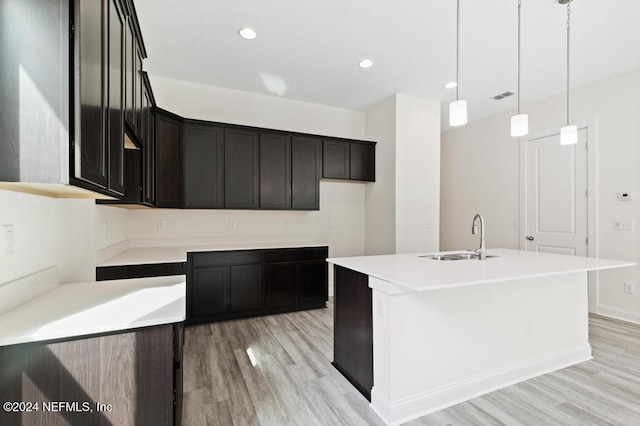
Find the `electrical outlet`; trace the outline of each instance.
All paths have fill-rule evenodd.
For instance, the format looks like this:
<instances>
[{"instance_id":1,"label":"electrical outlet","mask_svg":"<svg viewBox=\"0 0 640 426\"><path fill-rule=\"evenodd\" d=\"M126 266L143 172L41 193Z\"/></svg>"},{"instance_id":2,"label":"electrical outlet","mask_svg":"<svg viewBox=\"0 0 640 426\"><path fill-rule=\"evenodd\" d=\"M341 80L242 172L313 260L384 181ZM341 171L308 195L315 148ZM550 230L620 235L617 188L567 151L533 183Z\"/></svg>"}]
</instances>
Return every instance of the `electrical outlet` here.
<instances>
[{"instance_id":1,"label":"electrical outlet","mask_svg":"<svg viewBox=\"0 0 640 426\"><path fill-rule=\"evenodd\" d=\"M103 221L103 236L105 236L105 238L108 234L108 221L104 220L106 221Z\"/></svg>"},{"instance_id":2,"label":"electrical outlet","mask_svg":"<svg viewBox=\"0 0 640 426\"><path fill-rule=\"evenodd\" d=\"M290 228L291 224L290 220L289 219L285 219L284 222L284 227L286 228Z\"/></svg>"},{"instance_id":3,"label":"electrical outlet","mask_svg":"<svg viewBox=\"0 0 640 426\"><path fill-rule=\"evenodd\" d=\"M525 319L525 334L528 335L533 333L533 321L531 318L527 317Z\"/></svg>"},{"instance_id":4,"label":"electrical outlet","mask_svg":"<svg viewBox=\"0 0 640 426\"><path fill-rule=\"evenodd\" d=\"M234 220L229 220L228 227L229 225L229 229L233 230L236 229L236 221Z\"/></svg>"},{"instance_id":5,"label":"electrical outlet","mask_svg":"<svg viewBox=\"0 0 640 426\"><path fill-rule=\"evenodd\" d=\"M629 294L634 294L634 284L629 282L625 282L624 285L624 293Z\"/></svg>"},{"instance_id":6,"label":"electrical outlet","mask_svg":"<svg viewBox=\"0 0 640 426\"><path fill-rule=\"evenodd\" d=\"M426 225L426 229L433 229L434 225L433 221L431 220L427 220Z\"/></svg>"},{"instance_id":7,"label":"electrical outlet","mask_svg":"<svg viewBox=\"0 0 640 426\"><path fill-rule=\"evenodd\" d=\"M384 318L386 316L386 312L385 301L382 297L378 296L375 301L376 311L377 316Z\"/></svg>"},{"instance_id":8,"label":"electrical outlet","mask_svg":"<svg viewBox=\"0 0 640 426\"><path fill-rule=\"evenodd\" d=\"M335 221L331 219L329 220L328 221L328 228L335 228Z\"/></svg>"},{"instance_id":9,"label":"electrical outlet","mask_svg":"<svg viewBox=\"0 0 640 426\"><path fill-rule=\"evenodd\" d=\"M164 220L158 220L158 230L165 230L166 228L166 221Z\"/></svg>"},{"instance_id":10,"label":"electrical outlet","mask_svg":"<svg viewBox=\"0 0 640 426\"><path fill-rule=\"evenodd\" d=\"M5 225L0 227L0 255L10 255L14 254L14 230L13 225Z\"/></svg>"},{"instance_id":11,"label":"electrical outlet","mask_svg":"<svg viewBox=\"0 0 640 426\"><path fill-rule=\"evenodd\" d=\"M631 220L614 220L614 229L616 230L629 231L633 230L633 221Z\"/></svg>"},{"instance_id":12,"label":"electrical outlet","mask_svg":"<svg viewBox=\"0 0 640 426\"><path fill-rule=\"evenodd\" d=\"M512 222L512 227L515 228L519 228L520 224L519 226L519 220L515 219Z\"/></svg>"}]
</instances>

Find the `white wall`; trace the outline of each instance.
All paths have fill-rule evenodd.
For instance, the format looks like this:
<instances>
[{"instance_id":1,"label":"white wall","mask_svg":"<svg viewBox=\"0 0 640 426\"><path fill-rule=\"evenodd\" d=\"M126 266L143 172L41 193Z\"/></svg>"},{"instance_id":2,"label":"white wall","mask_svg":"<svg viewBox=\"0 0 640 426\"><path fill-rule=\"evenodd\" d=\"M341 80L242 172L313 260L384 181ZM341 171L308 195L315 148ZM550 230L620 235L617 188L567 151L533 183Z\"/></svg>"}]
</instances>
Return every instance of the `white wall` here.
<instances>
[{"instance_id":1,"label":"white wall","mask_svg":"<svg viewBox=\"0 0 640 426\"><path fill-rule=\"evenodd\" d=\"M396 226L396 253L408 253L426 251L437 251L439 246L440 174L440 102L397 94L396 99Z\"/></svg>"},{"instance_id":2,"label":"white wall","mask_svg":"<svg viewBox=\"0 0 640 426\"><path fill-rule=\"evenodd\" d=\"M360 139L364 138L365 117L363 112L264 95L193 83L150 76L152 87L158 106L186 118L198 119L228 123L331 136Z\"/></svg>"},{"instance_id":3,"label":"white wall","mask_svg":"<svg viewBox=\"0 0 640 426\"><path fill-rule=\"evenodd\" d=\"M0 284L4 283L52 266L58 266L60 282L91 281L95 279L95 249L93 213L95 209L94 200L80 200L58 199L0 190L0 225L14 225L14 254L0 257Z\"/></svg>"},{"instance_id":4,"label":"white wall","mask_svg":"<svg viewBox=\"0 0 640 426\"><path fill-rule=\"evenodd\" d=\"M391 96L366 112L366 135L368 139L377 141L376 150L376 182L367 184L366 189L366 255L388 254L395 253L396 239L395 231L396 215L395 209L396 161L396 101L395 96Z\"/></svg>"},{"instance_id":5,"label":"white wall","mask_svg":"<svg viewBox=\"0 0 640 426\"><path fill-rule=\"evenodd\" d=\"M509 136L509 119L513 111L443 133L442 142L442 163L441 248L448 249L475 247L479 242L470 233L471 221L475 212L483 213L487 224L487 247L519 248L519 229L513 227L513 220L519 219L519 143ZM598 198L597 214L598 218L598 257L635 261L640 263L640 241L638 228L640 224L640 100L640 68L571 91L571 107L572 121L596 120L598 132L597 174ZM640 267L599 272L598 312L640 322ZM560 95L522 107L523 111L529 114L531 133L561 127L565 119L565 97ZM613 229L613 220L633 220L635 229L631 231L617 231ZM621 202L616 200L616 192L629 191L637 194L633 201ZM630 295L623 292L624 281L635 283L635 294Z\"/></svg>"},{"instance_id":6,"label":"white wall","mask_svg":"<svg viewBox=\"0 0 640 426\"><path fill-rule=\"evenodd\" d=\"M366 127L367 137L378 141L376 152L376 183L367 186L367 254L403 253L439 250L440 184L440 102L397 94L384 100L366 113Z\"/></svg>"}]
</instances>

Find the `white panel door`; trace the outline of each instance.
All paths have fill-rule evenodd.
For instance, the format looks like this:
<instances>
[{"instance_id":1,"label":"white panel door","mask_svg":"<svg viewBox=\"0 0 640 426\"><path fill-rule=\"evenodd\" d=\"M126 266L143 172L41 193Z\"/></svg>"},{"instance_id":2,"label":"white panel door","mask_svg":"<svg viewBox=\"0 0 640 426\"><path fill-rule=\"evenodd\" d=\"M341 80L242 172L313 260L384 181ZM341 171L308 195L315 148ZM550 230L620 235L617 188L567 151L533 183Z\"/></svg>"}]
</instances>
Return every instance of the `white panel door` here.
<instances>
[{"instance_id":1,"label":"white panel door","mask_svg":"<svg viewBox=\"0 0 640 426\"><path fill-rule=\"evenodd\" d=\"M566 146L561 146L559 134L528 140L526 148L527 179L526 183L527 197L526 250L553 253L584 256L588 256L588 171L587 140L588 132L585 127L578 131L578 144Z\"/></svg>"}]
</instances>

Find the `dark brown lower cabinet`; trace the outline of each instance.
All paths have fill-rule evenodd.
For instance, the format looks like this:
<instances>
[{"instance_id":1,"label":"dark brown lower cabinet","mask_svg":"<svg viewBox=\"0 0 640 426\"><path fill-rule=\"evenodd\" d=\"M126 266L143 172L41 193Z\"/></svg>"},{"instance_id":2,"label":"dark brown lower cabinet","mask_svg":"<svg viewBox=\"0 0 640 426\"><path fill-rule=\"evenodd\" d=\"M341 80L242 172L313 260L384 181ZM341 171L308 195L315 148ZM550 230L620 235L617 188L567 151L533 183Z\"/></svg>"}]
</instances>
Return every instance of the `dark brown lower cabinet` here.
<instances>
[{"instance_id":1,"label":"dark brown lower cabinet","mask_svg":"<svg viewBox=\"0 0 640 426\"><path fill-rule=\"evenodd\" d=\"M368 286L368 275L335 265L334 274L334 360L332 364L339 371L370 401L373 384L373 355L372 290Z\"/></svg>"},{"instance_id":2,"label":"dark brown lower cabinet","mask_svg":"<svg viewBox=\"0 0 640 426\"><path fill-rule=\"evenodd\" d=\"M328 299L328 272L325 260L328 256L328 247L307 247L303 248L227 251L196 253L189 253L187 265L187 324L194 324L299 310L325 307Z\"/></svg>"},{"instance_id":3,"label":"dark brown lower cabinet","mask_svg":"<svg viewBox=\"0 0 640 426\"><path fill-rule=\"evenodd\" d=\"M22 409L11 412L5 409L0 411L0 425L55 425L59 424L86 425L115 425L126 424L179 425L182 403L182 324L168 324L108 334L47 342L29 343L0 347L0 401L25 403ZM36 412L31 403L38 403Z\"/></svg>"}]
</instances>

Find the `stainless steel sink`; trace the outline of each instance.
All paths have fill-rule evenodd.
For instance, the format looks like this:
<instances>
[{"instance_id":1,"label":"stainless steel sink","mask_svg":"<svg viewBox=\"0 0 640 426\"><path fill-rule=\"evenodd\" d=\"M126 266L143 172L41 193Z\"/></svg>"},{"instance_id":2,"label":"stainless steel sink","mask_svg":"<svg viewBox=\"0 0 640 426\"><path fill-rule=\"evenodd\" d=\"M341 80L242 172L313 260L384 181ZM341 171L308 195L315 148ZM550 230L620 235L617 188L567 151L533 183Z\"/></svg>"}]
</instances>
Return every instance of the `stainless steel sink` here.
<instances>
[{"instance_id":1,"label":"stainless steel sink","mask_svg":"<svg viewBox=\"0 0 640 426\"><path fill-rule=\"evenodd\" d=\"M464 260L479 259L480 255L476 253L463 252L465 253L449 253L445 254L425 255L417 256L419 257L432 260L447 261ZM487 255L487 258L493 258L499 256L493 255Z\"/></svg>"}]
</instances>

